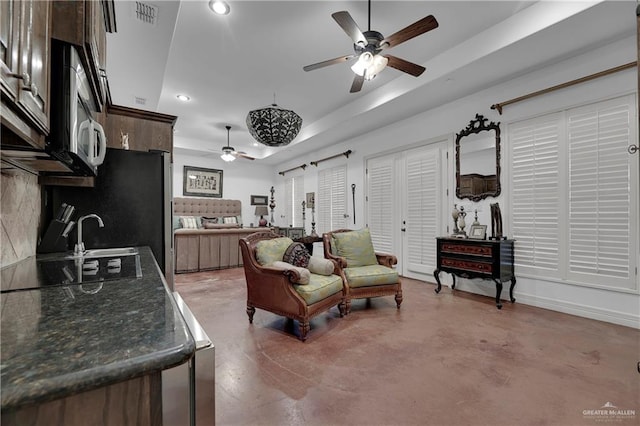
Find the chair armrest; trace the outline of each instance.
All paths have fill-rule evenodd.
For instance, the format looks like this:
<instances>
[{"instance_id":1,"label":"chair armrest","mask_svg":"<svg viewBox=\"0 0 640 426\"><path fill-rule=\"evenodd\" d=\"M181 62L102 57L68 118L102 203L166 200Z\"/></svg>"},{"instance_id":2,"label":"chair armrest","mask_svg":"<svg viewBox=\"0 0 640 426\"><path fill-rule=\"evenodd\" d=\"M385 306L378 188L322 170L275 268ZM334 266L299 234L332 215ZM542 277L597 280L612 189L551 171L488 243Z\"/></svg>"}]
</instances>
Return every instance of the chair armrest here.
<instances>
[{"instance_id":1,"label":"chair armrest","mask_svg":"<svg viewBox=\"0 0 640 426\"><path fill-rule=\"evenodd\" d=\"M325 252L325 258L337 263L338 268L346 268L347 266L347 262L345 258L344 257L336 256L331 253Z\"/></svg>"},{"instance_id":2,"label":"chair armrest","mask_svg":"<svg viewBox=\"0 0 640 426\"><path fill-rule=\"evenodd\" d=\"M279 277L283 276L289 280L291 284L293 284L300 279L300 274L294 269L287 269L275 268L267 266L256 266L256 268L260 273L272 276Z\"/></svg>"},{"instance_id":3,"label":"chair armrest","mask_svg":"<svg viewBox=\"0 0 640 426\"><path fill-rule=\"evenodd\" d=\"M333 274L341 276L342 274L342 270L343 268L340 262L334 259L327 259L329 260L333 263L334 267ZM345 259L341 258L339 258L343 260Z\"/></svg>"},{"instance_id":4,"label":"chair armrest","mask_svg":"<svg viewBox=\"0 0 640 426\"><path fill-rule=\"evenodd\" d=\"M388 253L376 252L375 254L378 262L379 264L384 266L391 267L397 264L397 257L394 255Z\"/></svg>"},{"instance_id":5,"label":"chair armrest","mask_svg":"<svg viewBox=\"0 0 640 426\"><path fill-rule=\"evenodd\" d=\"M271 273L277 275L283 275L293 284L300 280L301 277L298 271L294 269L286 269L267 267L263 267L259 268L264 272Z\"/></svg>"}]
</instances>

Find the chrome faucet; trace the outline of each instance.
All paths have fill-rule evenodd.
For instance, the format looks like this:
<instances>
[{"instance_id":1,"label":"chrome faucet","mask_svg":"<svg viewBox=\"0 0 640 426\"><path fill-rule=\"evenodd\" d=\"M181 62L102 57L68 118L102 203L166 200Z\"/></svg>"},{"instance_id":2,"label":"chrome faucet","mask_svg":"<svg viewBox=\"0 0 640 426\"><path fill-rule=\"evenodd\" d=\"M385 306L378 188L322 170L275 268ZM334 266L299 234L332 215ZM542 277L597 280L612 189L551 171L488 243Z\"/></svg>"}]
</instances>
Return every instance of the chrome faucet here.
<instances>
[{"instance_id":1,"label":"chrome faucet","mask_svg":"<svg viewBox=\"0 0 640 426\"><path fill-rule=\"evenodd\" d=\"M74 253L76 256L80 256L84 253L85 249L82 236L82 222L86 219L90 218L94 218L98 221L99 227L104 227L104 224L102 220L98 215L94 214L89 214L79 218L77 224L77 242L74 248Z\"/></svg>"}]
</instances>

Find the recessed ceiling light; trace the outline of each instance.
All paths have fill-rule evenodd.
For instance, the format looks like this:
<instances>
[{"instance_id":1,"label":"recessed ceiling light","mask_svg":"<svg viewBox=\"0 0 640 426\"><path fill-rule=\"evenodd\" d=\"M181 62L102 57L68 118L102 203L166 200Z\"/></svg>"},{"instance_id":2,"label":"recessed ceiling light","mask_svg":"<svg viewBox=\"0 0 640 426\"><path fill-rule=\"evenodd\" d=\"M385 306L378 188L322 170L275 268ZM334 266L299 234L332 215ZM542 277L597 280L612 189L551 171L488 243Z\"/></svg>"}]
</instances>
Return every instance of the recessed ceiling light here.
<instances>
[{"instance_id":1,"label":"recessed ceiling light","mask_svg":"<svg viewBox=\"0 0 640 426\"><path fill-rule=\"evenodd\" d=\"M186 95L180 94L176 96L180 101L187 102L190 100L190 97Z\"/></svg>"},{"instance_id":2,"label":"recessed ceiling light","mask_svg":"<svg viewBox=\"0 0 640 426\"><path fill-rule=\"evenodd\" d=\"M209 2L209 6L213 12L219 15L224 15L229 14L230 10L230 7L228 3L224 1L220 0L210 0Z\"/></svg>"}]
</instances>

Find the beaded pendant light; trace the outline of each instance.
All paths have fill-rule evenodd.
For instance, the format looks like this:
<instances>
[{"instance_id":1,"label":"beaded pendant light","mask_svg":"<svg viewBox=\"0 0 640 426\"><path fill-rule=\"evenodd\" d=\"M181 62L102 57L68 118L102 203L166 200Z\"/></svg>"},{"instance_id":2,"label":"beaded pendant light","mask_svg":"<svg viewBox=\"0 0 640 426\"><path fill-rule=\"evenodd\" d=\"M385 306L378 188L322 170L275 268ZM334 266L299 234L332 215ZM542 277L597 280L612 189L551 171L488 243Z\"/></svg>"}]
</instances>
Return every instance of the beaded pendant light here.
<instances>
[{"instance_id":1,"label":"beaded pendant light","mask_svg":"<svg viewBox=\"0 0 640 426\"><path fill-rule=\"evenodd\" d=\"M271 106L260 109L250 111L247 116L246 121L247 126L250 133L258 142L268 146L275 147L286 146L296 137L300 129L302 122L301 117L293 111L281 108L275 103L275 94L274 97L274 102Z\"/></svg>"}]
</instances>

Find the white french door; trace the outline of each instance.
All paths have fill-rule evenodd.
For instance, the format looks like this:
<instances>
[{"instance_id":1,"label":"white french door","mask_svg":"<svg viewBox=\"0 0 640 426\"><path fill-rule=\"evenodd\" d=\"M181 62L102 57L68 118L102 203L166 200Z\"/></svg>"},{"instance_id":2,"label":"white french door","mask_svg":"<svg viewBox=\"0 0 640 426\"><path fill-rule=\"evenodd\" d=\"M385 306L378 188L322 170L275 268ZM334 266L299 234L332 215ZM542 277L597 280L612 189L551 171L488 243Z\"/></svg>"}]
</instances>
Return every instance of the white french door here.
<instances>
[{"instance_id":1,"label":"white french door","mask_svg":"<svg viewBox=\"0 0 640 426\"><path fill-rule=\"evenodd\" d=\"M371 231L374 246L377 251L393 253L398 257L397 271L403 276L425 279L432 274L436 263L435 237L445 234L445 225L443 221L448 203L447 196L448 179L447 150L448 140L443 140L424 146L367 160L367 193L366 204L367 223Z\"/></svg>"}]
</instances>

